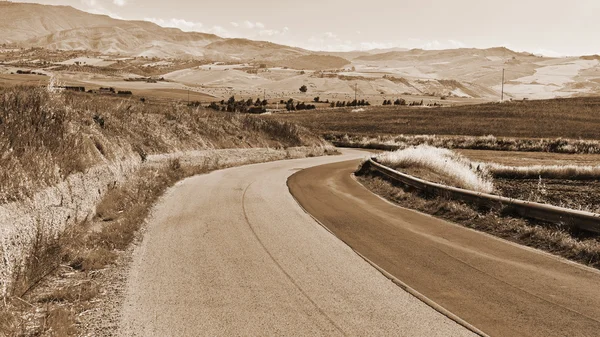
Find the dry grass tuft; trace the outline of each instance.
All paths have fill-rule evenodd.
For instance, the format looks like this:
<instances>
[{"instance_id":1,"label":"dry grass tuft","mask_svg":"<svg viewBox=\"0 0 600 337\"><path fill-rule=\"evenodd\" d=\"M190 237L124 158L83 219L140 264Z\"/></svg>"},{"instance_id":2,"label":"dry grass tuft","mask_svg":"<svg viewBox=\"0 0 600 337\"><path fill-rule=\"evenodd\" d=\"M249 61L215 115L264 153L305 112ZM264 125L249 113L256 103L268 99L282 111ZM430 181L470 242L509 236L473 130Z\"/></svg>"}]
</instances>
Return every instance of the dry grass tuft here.
<instances>
[{"instance_id":1,"label":"dry grass tuft","mask_svg":"<svg viewBox=\"0 0 600 337\"><path fill-rule=\"evenodd\" d=\"M44 295L37 301L43 303L48 302L76 302L87 301L95 297L99 293L97 285L91 282L84 282L74 285L69 285L62 288L54 289L49 293Z\"/></svg>"},{"instance_id":2,"label":"dry grass tuft","mask_svg":"<svg viewBox=\"0 0 600 337\"><path fill-rule=\"evenodd\" d=\"M57 308L48 312L45 318L43 329L46 335L59 337L60 336L76 336L77 334L76 319L75 314L73 311L66 308Z\"/></svg>"},{"instance_id":3,"label":"dry grass tuft","mask_svg":"<svg viewBox=\"0 0 600 337\"><path fill-rule=\"evenodd\" d=\"M442 177L444 183L457 187L481 192L490 193L494 190L494 186L491 177L486 170L476 165L475 166L466 158L458 154L446 149L437 148L425 145L407 148L403 150L383 153L376 156L377 161L384 165L394 169L419 168L430 170Z\"/></svg>"}]
</instances>

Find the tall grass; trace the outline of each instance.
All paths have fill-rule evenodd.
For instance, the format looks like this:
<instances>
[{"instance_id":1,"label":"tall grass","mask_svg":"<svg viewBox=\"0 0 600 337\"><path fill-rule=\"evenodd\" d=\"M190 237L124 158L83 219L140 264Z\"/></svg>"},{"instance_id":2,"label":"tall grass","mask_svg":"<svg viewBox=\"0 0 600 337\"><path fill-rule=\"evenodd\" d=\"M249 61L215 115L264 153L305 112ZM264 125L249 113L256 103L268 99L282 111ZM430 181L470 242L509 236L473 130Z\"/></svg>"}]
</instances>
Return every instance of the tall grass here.
<instances>
[{"instance_id":1,"label":"tall grass","mask_svg":"<svg viewBox=\"0 0 600 337\"><path fill-rule=\"evenodd\" d=\"M145 155L190 150L225 148L272 147L285 147L323 145L323 141L304 128L290 123L276 120L265 120L260 117L190 108L179 104L148 104L134 100L55 91L51 86L47 88L26 87L0 88L0 204L21 200L32 196L39 189L54 185L73 173L84 172L96 165L117 161L125 156L139 154L143 159Z\"/></svg>"},{"instance_id":2,"label":"tall grass","mask_svg":"<svg viewBox=\"0 0 600 337\"><path fill-rule=\"evenodd\" d=\"M426 145L451 149L464 149L510 151L567 153L572 154L600 154L600 141L594 140L570 139L558 138L554 139L544 138L538 139L488 136L450 136L428 135L390 135L370 137L359 135L337 134L329 134L324 137L338 146L349 147L356 147L389 150L402 149L411 146Z\"/></svg>"},{"instance_id":3,"label":"tall grass","mask_svg":"<svg viewBox=\"0 0 600 337\"><path fill-rule=\"evenodd\" d=\"M448 183L458 187L481 192L490 193L494 190L492 179L485 169L479 166L474 166L469 160L462 156L449 150L425 145L420 145L416 147L411 147L393 152L389 152L381 154L376 157L379 163L395 169L420 168L430 170L448 179Z\"/></svg>"},{"instance_id":4,"label":"tall grass","mask_svg":"<svg viewBox=\"0 0 600 337\"><path fill-rule=\"evenodd\" d=\"M481 165L487 169L495 178L514 179L538 179L536 178L553 179L582 180L595 180L600 179L600 166L588 166L566 165L544 165L522 166L509 166L492 163L482 163Z\"/></svg>"}]
</instances>

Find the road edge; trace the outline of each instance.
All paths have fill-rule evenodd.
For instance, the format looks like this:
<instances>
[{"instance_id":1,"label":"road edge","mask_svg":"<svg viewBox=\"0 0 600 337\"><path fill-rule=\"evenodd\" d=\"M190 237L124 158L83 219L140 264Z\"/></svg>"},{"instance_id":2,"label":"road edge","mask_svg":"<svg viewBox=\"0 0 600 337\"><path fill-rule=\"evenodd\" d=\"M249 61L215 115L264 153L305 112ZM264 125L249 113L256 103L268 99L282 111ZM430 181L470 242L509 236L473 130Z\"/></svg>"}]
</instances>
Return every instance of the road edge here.
<instances>
[{"instance_id":1,"label":"road edge","mask_svg":"<svg viewBox=\"0 0 600 337\"><path fill-rule=\"evenodd\" d=\"M294 195L291 190L289 184L289 179L294 175L303 170L301 170L289 176L286 181L286 185L290 194L298 206L318 224L337 239L349 248L358 256L373 267L385 277L391 281L396 285L425 304L446 317L470 331L482 337L490 337L489 335L474 326L427 297L386 271L378 265L353 248L347 243L336 235L325 225L304 208L303 206Z\"/></svg>"}]
</instances>

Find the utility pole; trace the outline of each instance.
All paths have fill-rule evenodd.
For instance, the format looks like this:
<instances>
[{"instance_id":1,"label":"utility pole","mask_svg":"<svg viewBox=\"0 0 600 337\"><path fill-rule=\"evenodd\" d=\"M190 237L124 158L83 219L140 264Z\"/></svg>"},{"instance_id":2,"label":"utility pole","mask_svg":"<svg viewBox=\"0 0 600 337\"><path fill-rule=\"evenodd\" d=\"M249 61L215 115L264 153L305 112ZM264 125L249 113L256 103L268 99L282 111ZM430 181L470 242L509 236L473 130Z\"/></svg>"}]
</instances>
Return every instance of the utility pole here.
<instances>
[{"instance_id":1,"label":"utility pole","mask_svg":"<svg viewBox=\"0 0 600 337\"><path fill-rule=\"evenodd\" d=\"M355 102L357 99L357 83L355 83Z\"/></svg>"},{"instance_id":2,"label":"utility pole","mask_svg":"<svg viewBox=\"0 0 600 337\"><path fill-rule=\"evenodd\" d=\"M501 100L503 103L504 91L505 74L505 70L503 67L502 72L502 83Z\"/></svg>"}]
</instances>

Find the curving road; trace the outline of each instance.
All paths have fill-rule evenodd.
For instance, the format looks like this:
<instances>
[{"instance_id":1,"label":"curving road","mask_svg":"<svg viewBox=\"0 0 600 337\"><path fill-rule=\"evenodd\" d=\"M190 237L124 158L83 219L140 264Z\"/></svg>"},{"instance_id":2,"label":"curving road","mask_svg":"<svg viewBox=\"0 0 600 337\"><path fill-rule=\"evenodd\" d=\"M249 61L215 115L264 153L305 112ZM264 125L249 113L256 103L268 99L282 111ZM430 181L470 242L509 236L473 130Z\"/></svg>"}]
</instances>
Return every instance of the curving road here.
<instances>
[{"instance_id":1,"label":"curving road","mask_svg":"<svg viewBox=\"0 0 600 337\"><path fill-rule=\"evenodd\" d=\"M141 245L136 249L127 286L119 334L127 336L193 336L238 335L253 336L276 335L332 336L341 335L374 336L468 336L470 332L421 302L388 280L303 211L290 194L286 182L288 177L302 168L364 157L364 152L345 150L343 156L294 160L253 165L218 171L184 180L169 191L157 206L149 223ZM348 205L340 205L339 212L344 213Z\"/></svg>"},{"instance_id":2,"label":"curving road","mask_svg":"<svg viewBox=\"0 0 600 337\"><path fill-rule=\"evenodd\" d=\"M357 182L351 175L359 162L347 161L307 169L293 175L288 182L291 192L305 208L338 237L360 253L408 285L486 333L495 336L600 336L600 272L539 251L517 245L420 213L395 206L374 195Z\"/></svg>"}]
</instances>

